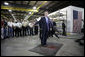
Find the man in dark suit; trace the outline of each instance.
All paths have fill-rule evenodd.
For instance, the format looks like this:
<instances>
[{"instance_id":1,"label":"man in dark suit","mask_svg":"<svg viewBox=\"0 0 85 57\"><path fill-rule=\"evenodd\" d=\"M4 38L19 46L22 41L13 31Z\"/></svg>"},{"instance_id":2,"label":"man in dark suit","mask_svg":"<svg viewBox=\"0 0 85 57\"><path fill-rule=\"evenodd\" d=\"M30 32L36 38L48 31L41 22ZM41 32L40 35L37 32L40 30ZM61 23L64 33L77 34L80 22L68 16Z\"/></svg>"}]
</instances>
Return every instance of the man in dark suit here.
<instances>
[{"instance_id":1,"label":"man in dark suit","mask_svg":"<svg viewBox=\"0 0 85 57\"><path fill-rule=\"evenodd\" d=\"M40 34L41 46L47 46L46 43L47 45L46 41L47 43L48 34L50 27L51 22L48 16L46 15L48 15L48 11L45 11L44 14L46 16L42 17L41 18L38 22L34 23L37 24L39 24L40 28Z\"/></svg>"},{"instance_id":2,"label":"man in dark suit","mask_svg":"<svg viewBox=\"0 0 85 57\"><path fill-rule=\"evenodd\" d=\"M52 25L50 32L50 36L54 37L52 36L54 35L58 38L59 38L57 34L54 32L58 32L59 33L58 29L57 31L56 22L54 20L53 18Z\"/></svg>"}]
</instances>

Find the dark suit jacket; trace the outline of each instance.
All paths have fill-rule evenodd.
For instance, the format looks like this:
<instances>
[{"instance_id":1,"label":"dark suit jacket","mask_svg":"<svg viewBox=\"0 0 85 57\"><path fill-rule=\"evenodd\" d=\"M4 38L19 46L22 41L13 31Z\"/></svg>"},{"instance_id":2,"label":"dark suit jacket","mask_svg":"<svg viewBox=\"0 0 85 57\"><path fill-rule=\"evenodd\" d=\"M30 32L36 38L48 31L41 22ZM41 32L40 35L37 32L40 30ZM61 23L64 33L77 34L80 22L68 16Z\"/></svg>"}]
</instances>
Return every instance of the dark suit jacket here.
<instances>
[{"instance_id":1,"label":"dark suit jacket","mask_svg":"<svg viewBox=\"0 0 85 57\"><path fill-rule=\"evenodd\" d=\"M48 30L49 31L47 28L47 25L45 17L41 17L41 19L37 22L34 24L39 24L40 28L40 30L44 31L43 32ZM49 29L50 27L51 22L49 18L48 17Z\"/></svg>"}]
</instances>

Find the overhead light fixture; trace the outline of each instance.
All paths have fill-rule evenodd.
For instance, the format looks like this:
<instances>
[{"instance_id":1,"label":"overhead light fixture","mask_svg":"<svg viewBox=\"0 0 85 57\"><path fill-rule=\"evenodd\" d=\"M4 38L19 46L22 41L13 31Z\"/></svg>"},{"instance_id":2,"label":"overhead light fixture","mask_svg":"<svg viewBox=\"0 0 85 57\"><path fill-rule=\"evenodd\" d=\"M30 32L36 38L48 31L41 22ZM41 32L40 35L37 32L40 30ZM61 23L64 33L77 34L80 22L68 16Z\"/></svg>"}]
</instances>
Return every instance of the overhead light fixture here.
<instances>
[{"instance_id":1,"label":"overhead light fixture","mask_svg":"<svg viewBox=\"0 0 85 57\"><path fill-rule=\"evenodd\" d=\"M36 7L34 5L33 9L36 10Z\"/></svg>"},{"instance_id":2,"label":"overhead light fixture","mask_svg":"<svg viewBox=\"0 0 85 57\"><path fill-rule=\"evenodd\" d=\"M32 14L30 11L29 14Z\"/></svg>"},{"instance_id":3,"label":"overhead light fixture","mask_svg":"<svg viewBox=\"0 0 85 57\"><path fill-rule=\"evenodd\" d=\"M9 12L12 12L12 10L9 10Z\"/></svg>"},{"instance_id":4,"label":"overhead light fixture","mask_svg":"<svg viewBox=\"0 0 85 57\"><path fill-rule=\"evenodd\" d=\"M8 5L10 4L6 2L3 4Z\"/></svg>"},{"instance_id":5,"label":"overhead light fixture","mask_svg":"<svg viewBox=\"0 0 85 57\"><path fill-rule=\"evenodd\" d=\"M45 2L47 2L46 0Z\"/></svg>"}]
</instances>

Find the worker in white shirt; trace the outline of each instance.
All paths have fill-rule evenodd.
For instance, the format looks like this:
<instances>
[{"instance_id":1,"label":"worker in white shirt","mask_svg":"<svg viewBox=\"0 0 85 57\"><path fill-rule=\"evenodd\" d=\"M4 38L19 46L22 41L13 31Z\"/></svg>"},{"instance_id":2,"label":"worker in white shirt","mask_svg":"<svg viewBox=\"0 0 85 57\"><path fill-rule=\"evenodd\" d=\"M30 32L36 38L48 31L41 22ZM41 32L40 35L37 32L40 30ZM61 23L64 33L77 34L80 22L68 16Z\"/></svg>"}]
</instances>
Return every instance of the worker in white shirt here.
<instances>
[{"instance_id":1,"label":"worker in white shirt","mask_svg":"<svg viewBox=\"0 0 85 57\"><path fill-rule=\"evenodd\" d=\"M33 34L33 28L32 19L29 23L29 28L30 26L29 30L30 28L30 36L34 35Z\"/></svg>"},{"instance_id":2,"label":"worker in white shirt","mask_svg":"<svg viewBox=\"0 0 85 57\"><path fill-rule=\"evenodd\" d=\"M29 20L28 23L27 29L28 35L30 35L30 31Z\"/></svg>"},{"instance_id":3,"label":"worker in white shirt","mask_svg":"<svg viewBox=\"0 0 85 57\"><path fill-rule=\"evenodd\" d=\"M26 21L28 20L23 20L22 24L23 32L23 36L26 36L26 31L28 24Z\"/></svg>"},{"instance_id":4,"label":"worker in white shirt","mask_svg":"<svg viewBox=\"0 0 85 57\"><path fill-rule=\"evenodd\" d=\"M21 27L21 36L23 36L23 24ZM21 25L23 21L23 20L22 18L20 21Z\"/></svg>"},{"instance_id":5,"label":"worker in white shirt","mask_svg":"<svg viewBox=\"0 0 85 57\"><path fill-rule=\"evenodd\" d=\"M13 24L13 38L16 34L16 25L17 25L14 20L12 24Z\"/></svg>"},{"instance_id":6,"label":"worker in white shirt","mask_svg":"<svg viewBox=\"0 0 85 57\"><path fill-rule=\"evenodd\" d=\"M18 32L19 36L22 36L21 32L22 30L22 24L19 20L17 24L18 26Z\"/></svg>"},{"instance_id":7,"label":"worker in white shirt","mask_svg":"<svg viewBox=\"0 0 85 57\"><path fill-rule=\"evenodd\" d=\"M19 20L17 20L16 25L16 36L19 37L19 30L20 32L19 27L20 27L19 24Z\"/></svg>"},{"instance_id":8,"label":"worker in white shirt","mask_svg":"<svg viewBox=\"0 0 85 57\"><path fill-rule=\"evenodd\" d=\"M27 20L25 20L26 24L26 36L28 34L29 36L29 26L28 25L29 21Z\"/></svg>"},{"instance_id":9,"label":"worker in white shirt","mask_svg":"<svg viewBox=\"0 0 85 57\"><path fill-rule=\"evenodd\" d=\"M17 21L13 24L15 24L15 36L18 37L18 30Z\"/></svg>"},{"instance_id":10,"label":"worker in white shirt","mask_svg":"<svg viewBox=\"0 0 85 57\"><path fill-rule=\"evenodd\" d=\"M13 37L13 30L12 26L13 24L11 18L10 21L8 23L8 33L9 37Z\"/></svg>"}]
</instances>

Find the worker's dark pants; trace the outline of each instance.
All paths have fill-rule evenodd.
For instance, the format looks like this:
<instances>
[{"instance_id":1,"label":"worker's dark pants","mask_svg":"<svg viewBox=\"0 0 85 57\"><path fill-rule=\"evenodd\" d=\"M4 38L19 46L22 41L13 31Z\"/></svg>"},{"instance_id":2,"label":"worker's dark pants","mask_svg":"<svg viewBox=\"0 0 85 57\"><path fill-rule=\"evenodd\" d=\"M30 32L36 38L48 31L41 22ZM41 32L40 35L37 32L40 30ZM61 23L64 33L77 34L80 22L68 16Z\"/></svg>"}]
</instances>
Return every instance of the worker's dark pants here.
<instances>
[{"instance_id":1,"label":"worker's dark pants","mask_svg":"<svg viewBox=\"0 0 85 57\"><path fill-rule=\"evenodd\" d=\"M31 27L27 26L27 30L28 36L30 33L30 28Z\"/></svg>"},{"instance_id":2,"label":"worker's dark pants","mask_svg":"<svg viewBox=\"0 0 85 57\"><path fill-rule=\"evenodd\" d=\"M41 29L39 34L40 40L42 36L42 31Z\"/></svg>"},{"instance_id":3,"label":"worker's dark pants","mask_svg":"<svg viewBox=\"0 0 85 57\"><path fill-rule=\"evenodd\" d=\"M30 28L30 36L33 35L33 28Z\"/></svg>"},{"instance_id":4,"label":"worker's dark pants","mask_svg":"<svg viewBox=\"0 0 85 57\"><path fill-rule=\"evenodd\" d=\"M19 36L22 36L22 28L18 28L19 32L18 30L19 33Z\"/></svg>"},{"instance_id":5,"label":"worker's dark pants","mask_svg":"<svg viewBox=\"0 0 85 57\"><path fill-rule=\"evenodd\" d=\"M15 29L15 36L17 36L17 26Z\"/></svg>"},{"instance_id":6,"label":"worker's dark pants","mask_svg":"<svg viewBox=\"0 0 85 57\"><path fill-rule=\"evenodd\" d=\"M26 27L23 26L22 29L23 27L23 36L26 36Z\"/></svg>"},{"instance_id":7,"label":"worker's dark pants","mask_svg":"<svg viewBox=\"0 0 85 57\"><path fill-rule=\"evenodd\" d=\"M18 37L19 37L19 29L20 28L16 27L15 32L15 36Z\"/></svg>"},{"instance_id":8,"label":"worker's dark pants","mask_svg":"<svg viewBox=\"0 0 85 57\"><path fill-rule=\"evenodd\" d=\"M35 26L34 29L34 34L37 35L38 33L38 26Z\"/></svg>"},{"instance_id":9,"label":"worker's dark pants","mask_svg":"<svg viewBox=\"0 0 85 57\"><path fill-rule=\"evenodd\" d=\"M28 26L24 29L26 29L26 36L28 32Z\"/></svg>"},{"instance_id":10,"label":"worker's dark pants","mask_svg":"<svg viewBox=\"0 0 85 57\"><path fill-rule=\"evenodd\" d=\"M13 26L13 38L15 35L15 28Z\"/></svg>"}]
</instances>

